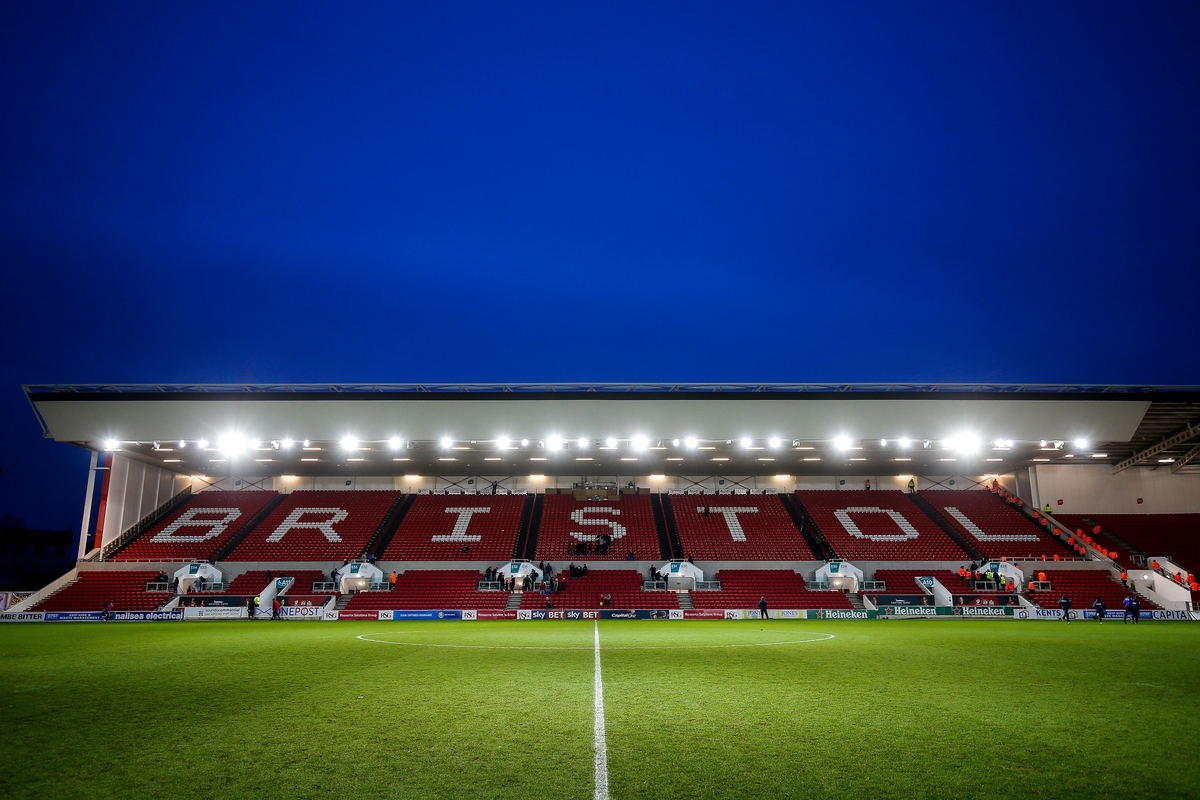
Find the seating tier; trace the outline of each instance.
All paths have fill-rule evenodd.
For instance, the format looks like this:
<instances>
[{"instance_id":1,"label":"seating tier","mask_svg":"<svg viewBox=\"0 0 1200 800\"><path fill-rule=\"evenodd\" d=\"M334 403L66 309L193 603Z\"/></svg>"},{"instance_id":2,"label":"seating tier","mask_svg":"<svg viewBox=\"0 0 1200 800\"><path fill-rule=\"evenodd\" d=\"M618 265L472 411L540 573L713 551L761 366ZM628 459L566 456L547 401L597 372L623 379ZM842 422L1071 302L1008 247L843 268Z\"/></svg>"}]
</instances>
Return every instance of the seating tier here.
<instances>
[{"instance_id":1,"label":"seating tier","mask_svg":"<svg viewBox=\"0 0 1200 800\"><path fill-rule=\"evenodd\" d=\"M675 592L658 590L648 591L642 589L643 578L636 570L591 569L586 576L571 578L568 572L560 573L559 579L562 583L562 590L551 595L554 608L588 610L601 608L600 601L602 595L611 594L611 603L605 607L613 609L675 609L679 607ZM545 597L537 591L523 592L521 607L525 609L545 609Z\"/></svg>"},{"instance_id":2,"label":"seating tier","mask_svg":"<svg viewBox=\"0 0 1200 800\"><path fill-rule=\"evenodd\" d=\"M1072 609L1081 613L1085 610L1090 610L1097 597L1103 600L1108 610L1123 610L1123 601L1130 593L1105 570L1042 570L1051 586L1050 590L1027 591L1026 596L1042 608L1058 608L1059 599L1066 593L1072 603ZM1152 610L1160 608L1145 598L1140 598L1142 610Z\"/></svg>"},{"instance_id":3,"label":"seating tier","mask_svg":"<svg viewBox=\"0 0 1200 800\"><path fill-rule=\"evenodd\" d=\"M855 607L841 591L815 591L807 589L802 577L791 570L720 570L715 577L722 585L721 591L695 591L691 593L693 603L696 608L715 609L757 609L760 598L765 597L769 609L850 609Z\"/></svg>"},{"instance_id":4,"label":"seating tier","mask_svg":"<svg viewBox=\"0 0 1200 800\"><path fill-rule=\"evenodd\" d=\"M618 501L577 501L569 495L546 495L540 526L536 554L539 559L562 560L572 558L585 558L589 560L626 560L632 551L636 560L657 560L662 557L653 512L651 495L627 494ZM584 557L575 548L582 542L596 542L601 534L613 535L614 539L604 557L594 552Z\"/></svg>"},{"instance_id":5,"label":"seating tier","mask_svg":"<svg viewBox=\"0 0 1200 800\"><path fill-rule=\"evenodd\" d=\"M962 561L970 557L902 492L883 490L802 490L797 492L798 497L838 556L850 560L945 560Z\"/></svg>"},{"instance_id":6,"label":"seating tier","mask_svg":"<svg viewBox=\"0 0 1200 800\"><path fill-rule=\"evenodd\" d=\"M210 490L199 492L109 559L115 561L155 560L160 561L206 561L227 541L241 531L244 525L275 496L276 492L257 490L233 491Z\"/></svg>"},{"instance_id":7,"label":"seating tier","mask_svg":"<svg viewBox=\"0 0 1200 800\"><path fill-rule=\"evenodd\" d=\"M171 592L147 592L144 587L158 576L155 571L91 571L80 572L78 578L62 590L35 606L34 611L102 611L108 601L113 601L115 611L153 611L173 597Z\"/></svg>"},{"instance_id":8,"label":"seating tier","mask_svg":"<svg viewBox=\"0 0 1200 800\"><path fill-rule=\"evenodd\" d=\"M811 560L816 558L777 495L674 495L670 501L684 553L696 559L715 560Z\"/></svg>"},{"instance_id":9,"label":"seating tier","mask_svg":"<svg viewBox=\"0 0 1200 800\"><path fill-rule=\"evenodd\" d=\"M347 611L451 609L486 610L503 610L508 598L507 592L497 591L480 592L475 588L481 579L481 573L471 570L409 570L399 575L395 588L387 592L358 592L345 607Z\"/></svg>"},{"instance_id":10,"label":"seating tier","mask_svg":"<svg viewBox=\"0 0 1200 800\"><path fill-rule=\"evenodd\" d=\"M926 490L920 495L936 508L948 522L961 532L989 558L1038 558L1043 555L1050 559L1056 553L1063 557L1075 555L1062 541L1049 534L1012 505L991 491L979 489L958 491L946 490Z\"/></svg>"},{"instance_id":11,"label":"seating tier","mask_svg":"<svg viewBox=\"0 0 1200 800\"><path fill-rule=\"evenodd\" d=\"M234 549L227 561L324 561L358 558L399 494L394 491L297 491L292 493Z\"/></svg>"},{"instance_id":12,"label":"seating tier","mask_svg":"<svg viewBox=\"0 0 1200 800\"><path fill-rule=\"evenodd\" d=\"M415 498L381 559L395 561L509 560L512 556L526 497L517 495L422 495Z\"/></svg>"},{"instance_id":13,"label":"seating tier","mask_svg":"<svg viewBox=\"0 0 1200 800\"><path fill-rule=\"evenodd\" d=\"M1195 574L1200 574L1200 514L1091 514L1087 515L1103 527L1109 530L1149 557L1166 557ZM1089 531L1088 527L1081 525L1085 531Z\"/></svg>"}]
</instances>

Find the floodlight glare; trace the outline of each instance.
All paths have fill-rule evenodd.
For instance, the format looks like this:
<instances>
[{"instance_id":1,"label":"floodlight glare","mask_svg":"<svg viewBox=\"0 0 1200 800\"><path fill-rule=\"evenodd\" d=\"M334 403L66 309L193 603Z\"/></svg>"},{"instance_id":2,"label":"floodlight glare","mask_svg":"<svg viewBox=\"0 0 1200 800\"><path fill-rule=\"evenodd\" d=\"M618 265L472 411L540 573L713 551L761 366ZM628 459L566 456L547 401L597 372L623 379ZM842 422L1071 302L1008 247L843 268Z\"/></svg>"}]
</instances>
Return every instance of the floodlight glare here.
<instances>
[{"instance_id":1,"label":"floodlight glare","mask_svg":"<svg viewBox=\"0 0 1200 800\"><path fill-rule=\"evenodd\" d=\"M400 449L403 443L398 437L392 437L388 443L391 450L396 450Z\"/></svg>"},{"instance_id":2,"label":"floodlight glare","mask_svg":"<svg viewBox=\"0 0 1200 800\"><path fill-rule=\"evenodd\" d=\"M354 436L346 436L340 442L343 448L347 450L354 450L358 448L359 441Z\"/></svg>"},{"instance_id":3,"label":"floodlight glare","mask_svg":"<svg viewBox=\"0 0 1200 800\"><path fill-rule=\"evenodd\" d=\"M310 440L306 439L304 440L303 441L302 446L306 448L310 446Z\"/></svg>"},{"instance_id":4,"label":"floodlight glare","mask_svg":"<svg viewBox=\"0 0 1200 800\"><path fill-rule=\"evenodd\" d=\"M450 448L453 444L453 440L449 437L443 437L441 440L441 446L444 448Z\"/></svg>"},{"instance_id":5,"label":"floodlight glare","mask_svg":"<svg viewBox=\"0 0 1200 800\"><path fill-rule=\"evenodd\" d=\"M521 440L521 446L523 447L527 447L529 443L529 441L526 437Z\"/></svg>"},{"instance_id":6,"label":"floodlight glare","mask_svg":"<svg viewBox=\"0 0 1200 800\"><path fill-rule=\"evenodd\" d=\"M967 453L976 452L979 448L981 443L978 437L971 434L962 434L955 438L955 449L960 452Z\"/></svg>"},{"instance_id":7,"label":"floodlight glare","mask_svg":"<svg viewBox=\"0 0 1200 800\"><path fill-rule=\"evenodd\" d=\"M632 438L631 443L633 449L638 451L646 449L648 445L648 440L645 436L637 435Z\"/></svg>"},{"instance_id":8,"label":"floodlight glare","mask_svg":"<svg viewBox=\"0 0 1200 800\"><path fill-rule=\"evenodd\" d=\"M105 440L104 447L107 450L115 450L119 445L119 441L112 439Z\"/></svg>"},{"instance_id":9,"label":"floodlight glare","mask_svg":"<svg viewBox=\"0 0 1200 800\"><path fill-rule=\"evenodd\" d=\"M578 447L582 449L587 448L588 444L588 439L582 437L579 438L577 443Z\"/></svg>"},{"instance_id":10,"label":"floodlight glare","mask_svg":"<svg viewBox=\"0 0 1200 800\"><path fill-rule=\"evenodd\" d=\"M606 439L606 446L609 448L616 448L618 443L616 437L610 437Z\"/></svg>"},{"instance_id":11,"label":"floodlight glare","mask_svg":"<svg viewBox=\"0 0 1200 800\"><path fill-rule=\"evenodd\" d=\"M200 439L197 444L199 448L203 449L207 449L209 445L208 440Z\"/></svg>"},{"instance_id":12,"label":"floodlight glare","mask_svg":"<svg viewBox=\"0 0 1200 800\"><path fill-rule=\"evenodd\" d=\"M900 438L899 443L900 447L906 449L911 445L911 441L907 438Z\"/></svg>"},{"instance_id":13,"label":"floodlight glare","mask_svg":"<svg viewBox=\"0 0 1200 800\"><path fill-rule=\"evenodd\" d=\"M1076 447L1082 449L1086 449L1088 446L1088 439L1078 439L1074 442Z\"/></svg>"},{"instance_id":14,"label":"floodlight glare","mask_svg":"<svg viewBox=\"0 0 1200 800\"><path fill-rule=\"evenodd\" d=\"M235 454L241 452L246 447L246 441L238 435L231 434L224 437L220 440L219 446L222 451L231 454Z\"/></svg>"},{"instance_id":15,"label":"floodlight glare","mask_svg":"<svg viewBox=\"0 0 1200 800\"><path fill-rule=\"evenodd\" d=\"M695 449L698 445L698 440L694 437L688 437L684 440L685 442L685 446L690 449Z\"/></svg>"},{"instance_id":16,"label":"floodlight glare","mask_svg":"<svg viewBox=\"0 0 1200 800\"><path fill-rule=\"evenodd\" d=\"M1005 440L1005 446L1011 448L1013 445L1013 440Z\"/></svg>"},{"instance_id":17,"label":"floodlight glare","mask_svg":"<svg viewBox=\"0 0 1200 800\"><path fill-rule=\"evenodd\" d=\"M178 448L182 449L186 448L186 443L184 440L180 440L178 444Z\"/></svg>"},{"instance_id":18,"label":"floodlight glare","mask_svg":"<svg viewBox=\"0 0 1200 800\"><path fill-rule=\"evenodd\" d=\"M846 436L842 435L836 437L834 441L835 447L841 450L848 450L852 445L851 440Z\"/></svg>"},{"instance_id":19,"label":"floodlight glare","mask_svg":"<svg viewBox=\"0 0 1200 800\"><path fill-rule=\"evenodd\" d=\"M673 440L673 446L677 447L680 445L680 441L678 438L674 439Z\"/></svg>"},{"instance_id":20,"label":"floodlight glare","mask_svg":"<svg viewBox=\"0 0 1200 800\"><path fill-rule=\"evenodd\" d=\"M753 444L752 440L748 437L743 437L741 440L741 444L743 448L750 448Z\"/></svg>"},{"instance_id":21,"label":"floodlight glare","mask_svg":"<svg viewBox=\"0 0 1200 800\"><path fill-rule=\"evenodd\" d=\"M546 439L546 448L552 450L561 450L563 446L563 441L561 437L557 436L551 436Z\"/></svg>"},{"instance_id":22,"label":"floodlight glare","mask_svg":"<svg viewBox=\"0 0 1200 800\"><path fill-rule=\"evenodd\" d=\"M887 439L881 439L881 446L883 447L887 447L888 441Z\"/></svg>"},{"instance_id":23,"label":"floodlight glare","mask_svg":"<svg viewBox=\"0 0 1200 800\"><path fill-rule=\"evenodd\" d=\"M497 439L497 444L498 448L502 450L507 449L510 445L510 441L506 436L502 436Z\"/></svg>"},{"instance_id":24,"label":"floodlight glare","mask_svg":"<svg viewBox=\"0 0 1200 800\"><path fill-rule=\"evenodd\" d=\"M777 437L771 437L768 441L769 447L773 448L777 448L781 446L781 440Z\"/></svg>"}]
</instances>

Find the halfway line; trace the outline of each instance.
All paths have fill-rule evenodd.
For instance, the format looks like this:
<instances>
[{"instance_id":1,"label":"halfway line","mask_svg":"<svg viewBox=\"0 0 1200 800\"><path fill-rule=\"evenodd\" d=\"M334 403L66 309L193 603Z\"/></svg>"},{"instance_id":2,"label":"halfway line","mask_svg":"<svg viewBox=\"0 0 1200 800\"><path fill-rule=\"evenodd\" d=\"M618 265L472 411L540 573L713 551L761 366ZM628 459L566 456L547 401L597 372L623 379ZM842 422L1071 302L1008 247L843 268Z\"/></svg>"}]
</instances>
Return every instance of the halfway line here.
<instances>
[{"instance_id":1,"label":"halfway line","mask_svg":"<svg viewBox=\"0 0 1200 800\"><path fill-rule=\"evenodd\" d=\"M595 621L594 640L594 755L595 788L594 800L609 800L607 764L607 750L606 743L600 649L600 640L597 620Z\"/></svg>"}]
</instances>

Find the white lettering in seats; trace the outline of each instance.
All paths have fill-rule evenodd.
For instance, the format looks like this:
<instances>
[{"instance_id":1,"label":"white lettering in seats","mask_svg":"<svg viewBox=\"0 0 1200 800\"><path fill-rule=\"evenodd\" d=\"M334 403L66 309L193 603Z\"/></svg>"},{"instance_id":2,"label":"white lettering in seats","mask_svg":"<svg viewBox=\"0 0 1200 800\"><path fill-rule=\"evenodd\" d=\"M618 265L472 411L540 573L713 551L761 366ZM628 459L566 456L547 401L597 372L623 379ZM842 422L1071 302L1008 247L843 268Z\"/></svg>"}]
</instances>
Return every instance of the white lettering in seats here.
<instances>
[{"instance_id":1,"label":"white lettering in seats","mask_svg":"<svg viewBox=\"0 0 1200 800\"><path fill-rule=\"evenodd\" d=\"M956 507L946 505L945 510L969 532L972 536L981 541L1039 541L1039 537L1035 534L987 534Z\"/></svg>"},{"instance_id":2,"label":"white lettering in seats","mask_svg":"<svg viewBox=\"0 0 1200 800\"><path fill-rule=\"evenodd\" d=\"M268 542L279 542L288 531L295 529L313 529L318 530L331 542L342 542L341 537L333 530L333 525L341 522L347 518L348 512L339 508L323 508L306 507L294 509L288 516L266 540ZM304 521L300 519L306 514L324 514L329 515L328 519Z\"/></svg>"},{"instance_id":3,"label":"white lettering in seats","mask_svg":"<svg viewBox=\"0 0 1200 800\"><path fill-rule=\"evenodd\" d=\"M602 506L577 509L569 514L572 520L581 526L603 526L611 528L611 535L614 540L626 536L626 528L612 519L594 518L585 517L585 514L597 513L610 514L616 516L621 514L620 509ZM581 541L599 541L599 534L586 534L582 532L571 531L569 535Z\"/></svg>"},{"instance_id":4,"label":"white lettering in seats","mask_svg":"<svg viewBox=\"0 0 1200 800\"><path fill-rule=\"evenodd\" d=\"M430 540L434 542L478 542L482 538L478 535L468 536L466 534L471 518L475 514L483 514L490 513L490 507L460 507L456 508L446 508L445 513L459 515L450 535L435 535Z\"/></svg>"},{"instance_id":5,"label":"white lettering in seats","mask_svg":"<svg viewBox=\"0 0 1200 800\"><path fill-rule=\"evenodd\" d=\"M918 532L898 511L876 507L849 507L835 511L835 516L851 536L874 541L902 541L919 538ZM882 513L888 515L901 530L902 534L865 534L850 517L850 513Z\"/></svg>"},{"instance_id":6,"label":"white lettering in seats","mask_svg":"<svg viewBox=\"0 0 1200 800\"><path fill-rule=\"evenodd\" d=\"M737 517L738 513L758 513L759 509L755 507L710 507L699 506L696 511L703 513L706 507L713 512L721 513L725 520L733 541L742 542L746 541L745 533Z\"/></svg>"},{"instance_id":7,"label":"white lettering in seats","mask_svg":"<svg viewBox=\"0 0 1200 800\"><path fill-rule=\"evenodd\" d=\"M179 542L199 542L218 536L226 530L230 524L241 516L242 512L236 508L193 508L187 510L178 518L153 537L150 541ZM173 535L182 528L209 528L203 535ZM222 519L194 519L199 515L218 515L224 515Z\"/></svg>"}]
</instances>

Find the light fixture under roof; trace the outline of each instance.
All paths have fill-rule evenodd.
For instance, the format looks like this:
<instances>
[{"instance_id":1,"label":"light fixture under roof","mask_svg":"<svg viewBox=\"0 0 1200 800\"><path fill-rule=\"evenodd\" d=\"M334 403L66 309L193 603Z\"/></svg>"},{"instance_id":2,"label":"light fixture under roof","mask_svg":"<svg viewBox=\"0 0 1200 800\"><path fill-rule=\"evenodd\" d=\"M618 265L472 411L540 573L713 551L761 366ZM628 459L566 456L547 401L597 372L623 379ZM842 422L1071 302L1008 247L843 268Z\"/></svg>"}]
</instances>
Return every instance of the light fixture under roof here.
<instances>
[{"instance_id":1,"label":"light fixture under roof","mask_svg":"<svg viewBox=\"0 0 1200 800\"><path fill-rule=\"evenodd\" d=\"M497 445L499 449L504 450L510 446L510 442L509 438L505 436L502 436L497 439Z\"/></svg>"},{"instance_id":2,"label":"light fixture under roof","mask_svg":"<svg viewBox=\"0 0 1200 800\"><path fill-rule=\"evenodd\" d=\"M563 438L553 435L546 438L545 443L546 449L551 450L561 450L563 446Z\"/></svg>"},{"instance_id":3,"label":"light fixture under roof","mask_svg":"<svg viewBox=\"0 0 1200 800\"><path fill-rule=\"evenodd\" d=\"M343 448L347 450L353 450L357 449L359 444L358 439L352 436L346 436L341 439L340 443Z\"/></svg>"},{"instance_id":4,"label":"light fixture under roof","mask_svg":"<svg viewBox=\"0 0 1200 800\"><path fill-rule=\"evenodd\" d=\"M684 441L685 446L690 449L695 449L698 445L698 440L694 437L687 437Z\"/></svg>"},{"instance_id":5,"label":"light fixture under roof","mask_svg":"<svg viewBox=\"0 0 1200 800\"><path fill-rule=\"evenodd\" d=\"M780 447L782 443L780 437L770 437L768 440L768 446L774 449Z\"/></svg>"},{"instance_id":6,"label":"light fixture under roof","mask_svg":"<svg viewBox=\"0 0 1200 800\"><path fill-rule=\"evenodd\" d=\"M1075 447L1079 449L1086 449L1088 446L1088 439L1083 438L1075 440Z\"/></svg>"},{"instance_id":7,"label":"light fixture under roof","mask_svg":"<svg viewBox=\"0 0 1200 800\"><path fill-rule=\"evenodd\" d=\"M107 439L104 443L104 449L109 450L116 450L119 446L119 442L114 439Z\"/></svg>"},{"instance_id":8,"label":"light fixture under roof","mask_svg":"<svg viewBox=\"0 0 1200 800\"><path fill-rule=\"evenodd\" d=\"M521 446L526 448L529 444L529 440L527 438L523 438L522 440L521 438Z\"/></svg>"},{"instance_id":9,"label":"light fixture under roof","mask_svg":"<svg viewBox=\"0 0 1200 800\"><path fill-rule=\"evenodd\" d=\"M648 446L648 441L647 437L640 435L635 435L631 440L631 445L633 449L638 451L645 450Z\"/></svg>"},{"instance_id":10,"label":"light fixture under roof","mask_svg":"<svg viewBox=\"0 0 1200 800\"><path fill-rule=\"evenodd\" d=\"M443 437L440 442L443 448L450 448L453 444L453 440L449 437Z\"/></svg>"},{"instance_id":11,"label":"light fixture under roof","mask_svg":"<svg viewBox=\"0 0 1200 800\"><path fill-rule=\"evenodd\" d=\"M850 449L852 445L851 440L846 435L840 435L834 438L834 444L837 449L844 450Z\"/></svg>"},{"instance_id":12,"label":"light fixture under roof","mask_svg":"<svg viewBox=\"0 0 1200 800\"><path fill-rule=\"evenodd\" d=\"M587 448L589 442L587 438L582 437L577 440L577 446L581 449Z\"/></svg>"},{"instance_id":13,"label":"light fixture under roof","mask_svg":"<svg viewBox=\"0 0 1200 800\"><path fill-rule=\"evenodd\" d=\"M905 437L899 440L899 447L907 449L911 444L911 440Z\"/></svg>"},{"instance_id":14,"label":"light fixture under roof","mask_svg":"<svg viewBox=\"0 0 1200 800\"><path fill-rule=\"evenodd\" d=\"M674 438L672 442L673 446L677 447L680 445L680 441L678 438Z\"/></svg>"},{"instance_id":15,"label":"light fixture under roof","mask_svg":"<svg viewBox=\"0 0 1200 800\"><path fill-rule=\"evenodd\" d=\"M743 437L740 443L743 448L749 448L753 446L753 441L748 437Z\"/></svg>"}]
</instances>

